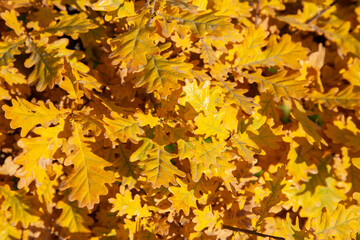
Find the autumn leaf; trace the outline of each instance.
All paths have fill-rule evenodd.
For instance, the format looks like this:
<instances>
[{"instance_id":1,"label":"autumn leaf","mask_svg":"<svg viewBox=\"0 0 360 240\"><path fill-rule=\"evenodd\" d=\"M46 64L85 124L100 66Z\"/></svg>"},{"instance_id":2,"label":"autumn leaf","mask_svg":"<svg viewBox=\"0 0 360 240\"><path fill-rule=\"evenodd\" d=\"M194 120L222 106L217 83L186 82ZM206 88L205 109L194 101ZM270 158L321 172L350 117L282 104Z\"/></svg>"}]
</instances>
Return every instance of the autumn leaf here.
<instances>
[{"instance_id":1,"label":"autumn leaf","mask_svg":"<svg viewBox=\"0 0 360 240\"><path fill-rule=\"evenodd\" d=\"M139 135L142 135L144 132L140 127L138 122L134 120L130 115L128 119L126 119L114 112L113 111L111 115L112 119L105 117L104 118L104 122L107 124L103 126L106 128L107 136L113 141L118 138L121 142L126 142L129 138L132 142L136 143L141 139Z\"/></svg>"},{"instance_id":2,"label":"autumn leaf","mask_svg":"<svg viewBox=\"0 0 360 240\"><path fill-rule=\"evenodd\" d=\"M57 202L56 207L57 209L61 209L62 211L60 216L56 219L56 223L65 228L71 233L78 233L76 234L82 233L82 234L86 233L90 233L89 228L90 225L93 224L93 220L88 215L87 217L87 212L85 208L80 208L75 204L70 202L66 199L64 199Z\"/></svg>"},{"instance_id":3,"label":"autumn leaf","mask_svg":"<svg viewBox=\"0 0 360 240\"><path fill-rule=\"evenodd\" d=\"M1 41L0 44L0 66L5 66L15 61L15 55L17 55L21 53L22 52L18 49L24 44L24 37L20 37L20 38L15 40L11 39L6 39L6 41Z\"/></svg>"},{"instance_id":4,"label":"autumn leaf","mask_svg":"<svg viewBox=\"0 0 360 240\"><path fill-rule=\"evenodd\" d=\"M60 117L64 116L68 111L63 109L59 110L54 106L52 102L49 103L49 107L46 107L42 101L39 101L39 106L29 102L24 99L21 99L17 97L17 99L12 99L12 106L3 106L3 110L5 111L5 117L12 120L10 126L14 129L21 127L22 128L21 135L24 138L32 128L38 124L40 124L44 127L48 127L51 124L55 124L59 121Z\"/></svg>"},{"instance_id":5,"label":"autumn leaf","mask_svg":"<svg viewBox=\"0 0 360 240\"><path fill-rule=\"evenodd\" d=\"M232 28L232 24L227 21L229 18L221 16L216 16L212 13L197 14L185 13L172 13L168 14L164 13L161 13L160 16L166 19L178 22L178 24L183 24L190 27L191 32L197 37L201 38L207 34L211 34L217 36L221 35L221 32L226 31L230 31Z\"/></svg>"},{"instance_id":6,"label":"autumn leaf","mask_svg":"<svg viewBox=\"0 0 360 240\"><path fill-rule=\"evenodd\" d=\"M147 63L145 66L145 71L144 73L137 82L135 86L140 87L146 84L148 93L151 93L155 90L164 98L170 94L172 90L178 89L180 86L177 81L188 77L189 71L193 66L190 64L184 63L185 57L181 57L173 59L168 60L160 55L147 55Z\"/></svg>"},{"instance_id":7,"label":"autumn leaf","mask_svg":"<svg viewBox=\"0 0 360 240\"><path fill-rule=\"evenodd\" d=\"M144 166L142 174L146 176L149 182L151 182L152 186L155 188L162 186L168 187L169 183L176 184L175 176L184 176L184 173L177 168L177 167L172 164L171 160L176 157L176 154L172 154L167 152L164 147L153 143L153 148L146 150L146 154L147 154L146 158L139 163Z\"/></svg>"},{"instance_id":8,"label":"autumn leaf","mask_svg":"<svg viewBox=\"0 0 360 240\"><path fill-rule=\"evenodd\" d=\"M25 67L30 68L34 66L33 70L28 78L29 84L34 84L37 82L36 88L39 92L45 90L48 85L51 89L56 83L59 83L61 79L61 73L63 69L62 58L57 56L58 50L49 49L44 45L37 44L31 41L33 40L29 40L26 42L28 47L27 52L32 54L30 56L24 63Z\"/></svg>"},{"instance_id":9,"label":"autumn leaf","mask_svg":"<svg viewBox=\"0 0 360 240\"><path fill-rule=\"evenodd\" d=\"M40 137L28 138L23 138L18 141L18 146L22 148L23 152L18 156L14 159L14 163L22 166L15 174L20 180L18 183L18 188L22 188L28 186L34 179L38 185L43 184L44 180L48 178L46 171L51 164L54 159L53 155L62 145L63 139L58 138L58 134L63 130L64 126L64 121L61 121L61 123L55 127L45 128L41 127L33 130L34 133L40 135Z\"/></svg>"},{"instance_id":10,"label":"autumn leaf","mask_svg":"<svg viewBox=\"0 0 360 240\"><path fill-rule=\"evenodd\" d=\"M68 198L71 201L77 200L80 208L85 206L89 209L93 208L95 204L99 202L99 196L102 195L107 194L108 191L105 185L113 182L114 178L111 172L105 172L103 169L111 164L100 157L92 153L89 143L94 142L94 139L89 138L85 138L80 125L76 122L72 124L73 128L72 132L73 134L63 148L67 155L64 163L67 167L73 163L74 167L69 175L60 185L60 190L65 190L71 187L71 191Z\"/></svg>"},{"instance_id":11,"label":"autumn leaf","mask_svg":"<svg viewBox=\"0 0 360 240\"><path fill-rule=\"evenodd\" d=\"M53 34L58 36L67 35L71 36L73 39L77 39L80 32L81 33L85 33L91 29L97 28L98 26L91 22L90 19L86 19L87 15L84 13L78 13L80 14L68 15L63 15L57 18L57 20L50 23L50 25L45 29L39 32L40 34L43 33L48 33Z\"/></svg>"},{"instance_id":12,"label":"autumn leaf","mask_svg":"<svg viewBox=\"0 0 360 240\"><path fill-rule=\"evenodd\" d=\"M113 212L118 212L117 215L120 216L127 215L127 218L131 219L134 215L138 218L143 217L147 217L151 215L146 206L147 205L143 206L141 204L140 196L136 194L134 198L132 198L131 193L130 191L126 191L124 195L120 194L116 194L116 198L111 198L110 197L109 202L113 204L113 208L110 210Z\"/></svg>"},{"instance_id":13,"label":"autumn leaf","mask_svg":"<svg viewBox=\"0 0 360 240\"><path fill-rule=\"evenodd\" d=\"M26 196L26 191L12 191L8 185L0 186L0 197L4 199L4 200L0 206L3 212L10 210L11 216L11 223L15 226L19 221L23 227L27 228L31 223L38 221L40 213L34 206L36 203L34 196Z\"/></svg>"},{"instance_id":14,"label":"autumn leaf","mask_svg":"<svg viewBox=\"0 0 360 240\"><path fill-rule=\"evenodd\" d=\"M160 50L153 42L149 37L149 35L152 31L146 25L149 20L149 16L144 12L137 16L128 19L132 21L136 24L131 30L116 37L111 40L112 52L109 56L114 59L112 63L114 64L118 64L122 61L125 62L130 71L138 70L140 66L147 64L146 54L156 54L160 52Z\"/></svg>"}]
</instances>

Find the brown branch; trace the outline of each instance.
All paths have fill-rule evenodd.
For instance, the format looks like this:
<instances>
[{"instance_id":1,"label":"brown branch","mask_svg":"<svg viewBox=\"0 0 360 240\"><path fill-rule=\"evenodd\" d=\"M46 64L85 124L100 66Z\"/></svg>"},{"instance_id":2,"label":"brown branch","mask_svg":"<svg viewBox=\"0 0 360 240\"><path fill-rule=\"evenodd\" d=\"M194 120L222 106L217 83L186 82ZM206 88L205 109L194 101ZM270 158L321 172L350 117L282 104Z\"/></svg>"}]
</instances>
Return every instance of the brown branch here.
<instances>
[{"instance_id":1,"label":"brown branch","mask_svg":"<svg viewBox=\"0 0 360 240\"><path fill-rule=\"evenodd\" d=\"M234 231L241 232L248 234L254 235L262 237L269 237L275 239L281 240L285 240L285 238L279 237L274 236L260 233L256 232L257 231L243 229L239 228L226 225L223 225L223 228L226 229Z\"/></svg>"},{"instance_id":2,"label":"brown branch","mask_svg":"<svg viewBox=\"0 0 360 240\"><path fill-rule=\"evenodd\" d=\"M257 2L255 19L255 25L257 28L258 24L259 14L260 10L260 6L261 0L258 0Z\"/></svg>"}]
</instances>

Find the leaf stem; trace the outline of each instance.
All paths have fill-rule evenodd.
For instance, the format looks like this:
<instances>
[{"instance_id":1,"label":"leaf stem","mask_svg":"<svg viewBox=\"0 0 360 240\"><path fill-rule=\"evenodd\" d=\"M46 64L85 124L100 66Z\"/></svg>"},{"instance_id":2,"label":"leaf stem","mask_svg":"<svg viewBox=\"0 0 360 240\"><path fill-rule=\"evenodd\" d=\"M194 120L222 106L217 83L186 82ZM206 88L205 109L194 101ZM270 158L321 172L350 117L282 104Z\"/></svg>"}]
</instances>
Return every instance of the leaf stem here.
<instances>
[{"instance_id":1,"label":"leaf stem","mask_svg":"<svg viewBox=\"0 0 360 240\"><path fill-rule=\"evenodd\" d=\"M281 240L285 240L285 238L279 237L274 236L265 234L259 233L253 230L248 230L239 228L226 225L223 225L223 228L226 229L234 231L241 232L248 234L254 235L262 237L269 237L275 239Z\"/></svg>"}]
</instances>

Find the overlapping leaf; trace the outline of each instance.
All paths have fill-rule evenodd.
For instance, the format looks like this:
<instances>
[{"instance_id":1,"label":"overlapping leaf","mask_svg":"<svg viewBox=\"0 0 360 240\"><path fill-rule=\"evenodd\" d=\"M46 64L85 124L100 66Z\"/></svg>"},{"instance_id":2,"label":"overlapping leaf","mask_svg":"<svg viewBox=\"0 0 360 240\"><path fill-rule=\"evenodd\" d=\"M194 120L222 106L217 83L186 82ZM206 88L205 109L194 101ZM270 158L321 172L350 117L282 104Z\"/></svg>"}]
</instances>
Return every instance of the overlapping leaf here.
<instances>
[{"instance_id":1,"label":"overlapping leaf","mask_svg":"<svg viewBox=\"0 0 360 240\"><path fill-rule=\"evenodd\" d=\"M95 204L99 202L99 196L107 194L108 190L105 184L109 184L114 181L114 177L112 173L103 169L111 165L111 164L93 153L92 152L89 144L95 140L90 138L85 138L81 127L82 126L75 122L71 125L73 126L72 135L69 139L64 149L67 154L64 164L67 166L73 164L74 168L70 174L65 180L61 182L60 189L63 190L70 188L71 191L68 197L70 201L77 200L80 208L85 206L89 209L93 208Z\"/></svg>"},{"instance_id":2,"label":"overlapping leaf","mask_svg":"<svg viewBox=\"0 0 360 240\"><path fill-rule=\"evenodd\" d=\"M12 106L3 106L3 110L5 111L5 117L11 120L10 126L14 129L18 128L22 128L21 135L22 137L26 136L31 129L38 124L40 124L44 127L47 127L51 124L56 124L62 116L69 111L63 109L59 110L54 106L52 102L49 103L49 107L46 107L42 101L39 101L39 106L29 102L27 100L21 99L17 97L17 99L12 99Z\"/></svg>"}]
</instances>

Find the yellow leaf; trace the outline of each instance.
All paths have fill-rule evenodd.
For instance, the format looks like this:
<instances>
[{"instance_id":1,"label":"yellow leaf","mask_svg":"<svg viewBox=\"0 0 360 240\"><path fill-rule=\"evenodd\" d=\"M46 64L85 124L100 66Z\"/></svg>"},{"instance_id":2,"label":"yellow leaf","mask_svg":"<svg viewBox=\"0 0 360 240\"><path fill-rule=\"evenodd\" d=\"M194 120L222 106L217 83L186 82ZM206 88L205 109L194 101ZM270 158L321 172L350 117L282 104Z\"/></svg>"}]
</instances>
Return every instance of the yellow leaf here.
<instances>
[{"instance_id":1,"label":"yellow leaf","mask_svg":"<svg viewBox=\"0 0 360 240\"><path fill-rule=\"evenodd\" d=\"M49 177L46 172L46 168L49 167L54 159L53 156L57 149L61 147L63 140L57 137L60 132L63 131L64 125L63 119L58 126L46 128L40 127L33 130L34 133L40 135L40 137L27 138L23 138L18 141L18 146L22 148L23 152L18 156L14 159L14 163L23 166L16 172L16 176L20 179L18 183L18 188L22 188L28 186L34 179L38 185L42 185L44 181Z\"/></svg>"},{"instance_id":2,"label":"yellow leaf","mask_svg":"<svg viewBox=\"0 0 360 240\"><path fill-rule=\"evenodd\" d=\"M29 58L25 60L24 66L28 68L35 67L31 73L28 78L29 84L34 84L37 80L37 85L36 87L37 91L44 91L48 85L51 88L62 79L61 73L63 68L62 58L57 56L59 50L49 49L51 48L44 45L39 45L35 43L28 39L27 44L27 52L31 54Z\"/></svg>"},{"instance_id":3,"label":"yellow leaf","mask_svg":"<svg viewBox=\"0 0 360 240\"><path fill-rule=\"evenodd\" d=\"M299 75L296 73L287 76L287 71L285 70L270 76L266 77L261 75L261 70L257 70L256 73L250 74L246 73L242 73L243 76L249 79L250 82L255 82L259 84L259 91L263 92L267 91L273 96L275 101L280 101L281 97L285 97L289 99L293 98L298 99L302 98L306 96L308 89L304 86L308 84L308 80L302 79L296 79Z\"/></svg>"},{"instance_id":4,"label":"yellow leaf","mask_svg":"<svg viewBox=\"0 0 360 240\"><path fill-rule=\"evenodd\" d=\"M172 203L171 207L175 212L179 213L182 209L186 216L189 216L190 210L192 208L197 208L197 206L196 201L199 200L195 197L193 189L189 190L188 189L188 185L182 181L177 179L176 182L181 186L177 187L173 186L169 187L169 191L174 195L169 198L170 203L171 201Z\"/></svg>"},{"instance_id":5,"label":"yellow leaf","mask_svg":"<svg viewBox=\"0 0 360 240\"><path fill-rule=\"evenodd\" d=\"M18 100L12 99L12 107L5 105L2 107L5 112L5 116L7 119L11 119L10 127L14 129L21 127L22 129L21 133L21 137L26 136L29 131L35 126L40 123L45 128L53 124L57 124L60 118L65 115L69 111L62 109L60 110L56 109L52 102L49 102L49 108L47 108L43 102L39 100L39 106L29 102L23 99L16 97Z\"/></svg>"},{"instance_id":6,"label":"yellow leaf","mask_svg":"<svg viewBox=\"0 0 360 240\"><path fill-rule=\"evenodd\" d=\"M169 14L165 13L158 14L162 17L169 20L175 21L179 23L190 27L191 32L198 38L204 37L207 33L216 36L221 36L225 30L225 32L233 30L233 26L228 20L230 18L222 16L217 16L212 12L200 14L194 14L186 12L184 13L179 13L173 12Z\"/></svg>"},{"instance_id":7,"label":"yellow leaf","mask_svg":"<svg viewBox=\"0 0 360 240\"><path fill-rule=\"evenodd\" d=\"M180 159L190 158L189 159L193 156L192 150L193 150L195 146L194 145L190 140L189 142L182 140L184 139L180 139L177 141L178 149L178 154Z\"/></svg>"},{"instance_id":8,"label":"yellow leaf","mask_svg":"<svg viewBox=\"0 0 360 240\"><path fill-rule=\"evenodd\" d=\"M348 70L343 73L343 77L347 80L353 85L358 86L360 86L360 59L358 58L357 58L349 65L348 66Z\"/></svg>"},{"instance_id":9,"label":"yellow leaf","mask_svg":"<svg viewBox=\"0 0 360 240\"><path fill-rule=\"evenodd\" d=\"M105 20L108 21L119 18L121 18L135 15L136 14L134 10L134 3L133 1L121 0L100 0L97 2L92 4L92 9L96 11L106 11Z\"/></svg>"},{"instance_id":10,"label":"yellow leaf","mask_svg":"<svg viewBox=\"0 0 360 240\"><path fill-rule=\"evenodd\" d=\"M26 84L27 82L27 81L24 75L18 71L19 70L11 65L13 64L8 64L10 65L4 66L0 66L0 78L4 79L5 82L11 86L12 86L15 84ZM1 65L1 62L0 64Z\"/></svg>"},{"instance_id":11,"label":"yellow leaf","mask_svg":"<svg viewBox=\"0 0 360 240\"><path fill-rule=\"evenodd\" d=\"M87 215L87 210L84 208L80 208L75 205L75 204L70 202L66 199L63 199L58 202L57 203L56 208L62 210L61 214L56 220L56 224L64 228L71 233L77 233L88 234L90 233L89 226L93 224L93 219Z\"/></svg>"},{"instance_id":12,"label":"yellow leaf","mask_svg":"<svg viewBox=\"0 0 360 240\"><path fill-rule=\"evenodd\" d=\"M251 115L254 111L254 107L255 107L259 106L255 103L253 98L244 96L244 94L249 91L246 89L234 88L238 84L226 81L221 81L223 91L225 92L226 96L226 100L227 104L235 103L238 106L246 113Z\"/></svg>"},{"instance_id":13,"label":"yellow leaf","mask_svg":"<svg viewBox=\"0 0 360 240\"><path fill-rule=\"evenodd\" d=\"M142 138L143 142L141 146L135 151L132 153L129 160L132 162L134 162L138 160L143 161L147 158L147 154L146 151L152 148L153 144L151 143L149 138Z\"/></svg>"},{"instance_id":14,"label":"yellow leaf","mask_svg":"<svg viewBox=\"0 0 360 240\"><path fill-rule=\"evenodd\" d=\"M116 193L116 198L110 198L109 201L113 206L111 210L111 212L118 212L116 216L122 216L127 215L127 218L131 219L134 215L137 218L143 218L151 216L151 214L148 209L146 205L142 206L141 202L140 195L135 195L134 199L132 198L132 194L130 190L125 190L125 194Z\"/></svg>"},{"instance_id":15,"label":"yellow leaf","mask_svg":"<svg viewBox=\"0 0 360 240\"><path fill-rule=\"evenodd\" d=\"M300 67L299 60L306 60L307 56L307 50L303 47L302 47L300 42L296 43L292 42L290 35L284 34L279 42L276 41L276 35L271 35L269 41L268 45L265 51L258 57L251 61L246 63L244 66L248 66L250 65L255 66L268 65L266 66L273 65L286 66L295 69L299 69Z\"/></svg>"},{"instance_id":16,"label":"yellow leaf","mask_svg":"<svg viewBox=\"0 0 360 240\"><path fill-rule=\"evenodd\" d=\"M299 123L299 125L305 133L305 136L312 145L315 142L317 144L323 143L326 147L327 145L326 141L322 138L318 132L318 128L319 130L321 128L315 123L309 119L305 111L301 105L297 102L295 102L295 107L293 108L292 109L291 113L294 117Z\"/></svg>"},{"instance_id":17,"label":"yellow leaf","mask_svg":"<svg viewBox=\"0 0 360 240\"><path fill-rule=\"evenodd\" d=\"M1 18L2 18L5 20L5 24L12 29L13 29L18 36L22 35L24 31L24 27L22 26L22 22L19 22L17 18L18 13L13 9L10 11L5 11L0 14Z\"/></svg>"},{"instance_id":18,"label":"yellow leaf","mask_svg":"<svg viewBox=\"0 0 360 240\"><path fill-rule=\"evenodd\" d=\"M178 156L177 155L168 153L163 146L153 143L152 149L146 150L147 155L146 159L139 163L144 166L142 174L146 176L148 181L152 183L153 188L157 188L161 186L168 187L170 183L177 185L175 177L176 175L181 177L186 175L170 162L170 160Z\"/></svg>"},{"instance_id":19,"label":"yellow leaf","mask_svg":"<svg viewBox=\"0 0 360 240\"><path fill-rule=\"evenodd\" d=\"M321 220L313 219L309 225L310 225L314 235L316 236L316 239L354 239L358 233L360 222L360 211L359 207L354 205L346 209L343 204L338 204L337 208L333 212L328 210L322 213Z\"/></svg>"},{"instance_id":20,"label":"yellow leaf","mask_svg":"<svg viewBox=\"0 0 360 240\"><path fill-rule=\"evenodd\" d=\"M129 71L133 71L137 70L141 66L147 64L146 54L156 54L160 52L160 50L153 42L149 37L149 35L152 31L147 27L147 23L149 19L149 15L145 11L136 17L128 18L128 21L135 21L135 26L131 30L116 37L111 40L112 52L109 56L110 58L114 58L113 63L114 65L119 64L122 60L127 66Z\"/></svg>"},{"instance_id":21,"label":"yellow leaf","mask_svg":"<svg viewBox=\"0 0 360 240\"><path fill-rule=\"evenodd\" d=\"M40 35L42 33L48 33L53 34L57 36L68 35L72 37L73 39L77 39L80 32L81 33L85 33L92 29L99 27L93 23L92 23L90 19L87 19L87 14L83 12L82 13L71 15L66 14L59 17L58 17L56 21L51 22L49 26L45 29L41 31L39 31Z\"/></svg>"},{"instance_id":22,"label":"yellow leaf","mask_svg":"<svg viewBox=\"0 0 360 240\"><path fill-rule=\"evenodd\" d=\"M130 114L127 119L121 116L115 112L112 112L111 115L112 119L105 117L103 119L106 124L104 126L106 131L106 135L110 138L111 141L116 141L114 140L119 139L120 141L125 143L129 138L131 142L136 143L143 138L138 136L144 134L144 132L140 127L138 122L134 120L132 116Z\"/></svg>"},{"instance_id":23,"label":"yellow leaf","mask_svg":"<svg viewBox=\"0 0 360 240\"><path fill-rule=\"evenodd\" d=\"M280 204L282 201L286 201L286 197L285 196L282 192L282 190L285 186L284 181L286 181L285 176L286 178L286 172L285 167L281 167L277 169L276 173L271 176L272 179L266 179L266 182L265 187L270 190L270 194L264 198L262 199L260 207L253 208L253 210L256 214L260 216L256 223L256 227L261 226L266 217L270 217L268 216L271 215L270 210L273 207ZM259 196L255 196L256 199Z\"/></svg>"},{"instance_id":24,"label":"yellow leaf","mask_svg":"<svg viewBox=\"0 0 360 240\"><path fill-rule=\"evenodd\" d=\"M254 154L256 153L260 153L260 150L258 146L249 136L246 132L241 133L240 130L239 132L233 135L232 134L231 141L232 143L234 148L236 148L238 153L244 160L248 161L252 161L254 158Z\"/></svg>"},{"instance_id":25,"label":"yellow leaf","mask_svg":"<svg viewBox=\"0 0 360 240\"><path fill-rule=\"evenodd\" d=\"M135 87L140 87L146 84L147 86L147 93L150 93L156 90L162 98L166 98L170 94L172 90L178 89L180 86L176 80L182 80L185 78L189 78L189 71L192 67L192 64L185 63L185 56L168 60L160 55L155 56L147 55L147 63L145 66L145 70L139 79L136 83Z\"/></svg>"},{"instance_id":26,"label":"yellow leaf","mask_svg":"<svg viewBox=\"0 0 360 240\"><path fill-rule=\"evenodd\" d=\"M203 141L199 142L200 141L192 141L195 147L192 151L192 158L190 162L191 164L191 172L193 181L196 182L200 179L203 173L208 174L210 173L210 167L211 165L215 167L217 166L217 158L222 158L222 153L225 149L226 142L222 141L218 141L214 139L211 140L213 141L208 143Z\"/></svg>"},{"instance_id":27,"label":"yellow leaf","mask_svg":"<svg viewBox=\"0 0 360 240\"><path fill-rule=\"evenodd\" d=\"M138 120L140 126L142 127L148 125L152 128L160 124L160 118L158 117L154 117L149 111L148 114L145 114L140 111L138 111L133 115L135 115L137 120Z\"/></svg>"},{"instance_id":28,"label":"yellow leaf","mask_svg":"<svg viewBox=\"0 0 360 240\"><path fill-rule=\"evenodd\" d=\"M186 95L178 100L181 105L185 105L186 102L189 102L194 108L198 112L203 111L205 116L212 114L216 111L216 106L222 106L223 97L221 95L221 88L210 88L210 80L203 83L198 86L197 82L194 80L191 82L186 79L186 85L182 88Z\"/></svg>"},{"instance_id":29,"label":"yellow leaf","mask_svg":"<svg viewBox=\"0 0 360 240\"><path fill-rule=\"evenodd\" d=\"M202 210L196 209L195 208L194 213L196 217L193 220L194 223L196 223L196 225L194 228L195 231L201 231L206 228L207 228L211 231L217 225L219 225L220 216L219 215L219 211L215 210L212 210L212 207L208 205Z\"/></svg>"},{"instance_id":30,"label":"yellow leaf","mask_svg":"<svg viewBox=\"0 0 360 240\"><path fill-rule=\"evenodd\" d=\"M229 135L229 131L221 124L222 120L224 117L224 112L221 113L223 114L213 114L205 116L201 112L195 119L195 123L198 128L193 132L198 135L202 135L205 134L205 138L207 138L211 136L217 136L219 140L223 140L227 138Z\"/></svg>"},{"instance_id":31,"label":"yellow leaf","mask_svg":"<svg viewBox=\"0 0 360 240\"><path fill-rule=\"evenodd\" d=\"M35 224L40 218L41 213L37 210L36 201L34 196L27 196L25 191L12 191L8 185L3 185L5 186L0 186L0 196L4 199L1 205L1 210L4 211L10 210L11 214L11 223L15 226L20 221L22 225L25 229L31 224Z\"/></svg>"},{"instance_id":32,"label":"yellow leaf","mask_svg":"<svg viewBox=\"0 0 360 240\"><path fill-rule=\"evenodd\" d=\"M67 155L64 163L67 167L72 164L75 166L65 180L61 182L59 189L63 190L71 188L71 192L67 198L71 201L77 200L80 208L85 206L89 209L93 208L95 204L99 202L99 196L107 194L108 190L105 184L109 184L114 181L114 177L112 173L103 169L107 167L112 165L100 157L92 153L89 143L96 141L91 138L85 138L80 125L75 122L72 124L73 128L73 135L68 140L67 144L63 148Z\"/></svg>"},{"instance_id":33,"label":"yellow leaf","mask_svg":"<svg viewBox=\"0 0 360 240\"><path fill-rule=\"evenodd\" d=\"M327 93L320 93L316 91L312 92L310 96L310 98L317 102L318 103L325 104L326 107L333 108L339 106L346 108L352 109L359 106L360 102L360 92L354 92L354 88L350 85L344 89L339 92L338 88L334 88L330 89Z\"/></svg>"},{"instance_id":34,"label":"yellow leaf","mask_svg":"<svg viewBox=\"0 0 360 240\"><path fill-rule=\"evenodd\" d=\"M7 66L11 63L15 61L15 59L14 55L17 55L21 53L21 52L18 47L22 47L24 43L24 37L21 37L15 40L7 38L5 38L5 41L1 41L0 44L0 66Z\"/></svg>"}]
</instances>

